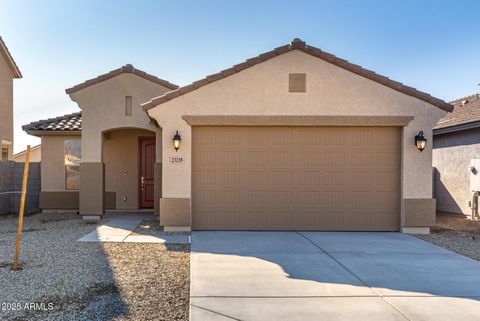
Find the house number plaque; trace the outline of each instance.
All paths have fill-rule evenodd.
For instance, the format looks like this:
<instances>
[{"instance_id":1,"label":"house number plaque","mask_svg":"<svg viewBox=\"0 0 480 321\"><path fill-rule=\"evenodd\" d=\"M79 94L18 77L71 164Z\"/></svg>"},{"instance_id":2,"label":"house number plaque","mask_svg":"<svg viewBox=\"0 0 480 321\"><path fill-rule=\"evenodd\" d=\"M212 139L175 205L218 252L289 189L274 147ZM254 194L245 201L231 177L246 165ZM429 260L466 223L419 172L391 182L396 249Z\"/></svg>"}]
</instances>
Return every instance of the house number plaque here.
<instances>
[{"instance_id":1,"label":"house number plaque","mask_svg":"<svg viewBox=\"0 0 480 321\"><path fill-rule=\"evenodd\" d=\"M170 159L170 163L173 164L177 164L177 165L185 163L184 162L184 157L182 156L171 156Z\"/></svg>"}]
</instances>

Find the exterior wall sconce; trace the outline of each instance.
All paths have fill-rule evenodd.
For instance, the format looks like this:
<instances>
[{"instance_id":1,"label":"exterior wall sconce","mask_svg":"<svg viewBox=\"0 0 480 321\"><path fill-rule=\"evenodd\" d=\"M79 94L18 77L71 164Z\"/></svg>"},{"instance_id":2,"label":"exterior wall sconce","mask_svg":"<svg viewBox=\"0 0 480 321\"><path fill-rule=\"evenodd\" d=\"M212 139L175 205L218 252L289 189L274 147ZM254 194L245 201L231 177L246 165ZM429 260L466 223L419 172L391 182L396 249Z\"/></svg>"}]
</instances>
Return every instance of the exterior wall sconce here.
<instances>
[{"instance_id":1,"label":"exterior wall sconce","mask_svg":"<svg viewBox=\"0 0 480 321\"><path fill-rule=\"evenodd\" d=\"M418 149L422 152L425 148L426 147L427 139L422 135L424 134L423 131L420 131L415 137L415 144Z\"/></svg>"},{"instance_id":2,"label":"exterior wall sconce","mask_svg":"<svg viewBox=\"0 0 480 321\"><path fill-rule=\"evenodd\" d=\"M180 137L179 133L177 129L176 133L173 138L174 147L175 151L178 151L179 147L180 149L181 139L181 135Z\"/></svg>"}]
</instances>

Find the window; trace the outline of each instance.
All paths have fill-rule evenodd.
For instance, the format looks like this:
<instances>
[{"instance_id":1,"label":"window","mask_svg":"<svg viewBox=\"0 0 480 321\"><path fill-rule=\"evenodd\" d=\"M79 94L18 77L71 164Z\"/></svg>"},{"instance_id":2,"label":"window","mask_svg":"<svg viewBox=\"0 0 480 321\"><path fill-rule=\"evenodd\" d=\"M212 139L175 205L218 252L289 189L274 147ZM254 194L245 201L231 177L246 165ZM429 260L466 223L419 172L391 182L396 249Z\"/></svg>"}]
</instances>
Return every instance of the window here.
<instances>
[{"instance_id":1,"label":"window","mask_svg":"<svg viewBox=\"0 0 480 321\"><path fill-rule=\"evenodd\" d=\"M132 116L132 96L126 96L125 99L125 116Z\"/></svg>"},{"instance_id":2,"label":"window","mask_svg":"<svg viewBox=\"0 0 480 321\"><path fill-rule=\"evenodd\" d=\"M0 160L5 161L7 161L9 156L9 150L8 146L2 146L1 151L1 158Z\"/></svg>"},{"instance_id":3,"label":"window","mask_svg":"<svg viewBox=\"0 0 480 321\"><path fill-rule=\"evenodd\" d=\"M81 150L81 141L79 138L74 140L65 140L64 145L64 153L65 175L65 188L68 190L78 190L80 187L80 172Z\"/></svg>"}]
</instances>

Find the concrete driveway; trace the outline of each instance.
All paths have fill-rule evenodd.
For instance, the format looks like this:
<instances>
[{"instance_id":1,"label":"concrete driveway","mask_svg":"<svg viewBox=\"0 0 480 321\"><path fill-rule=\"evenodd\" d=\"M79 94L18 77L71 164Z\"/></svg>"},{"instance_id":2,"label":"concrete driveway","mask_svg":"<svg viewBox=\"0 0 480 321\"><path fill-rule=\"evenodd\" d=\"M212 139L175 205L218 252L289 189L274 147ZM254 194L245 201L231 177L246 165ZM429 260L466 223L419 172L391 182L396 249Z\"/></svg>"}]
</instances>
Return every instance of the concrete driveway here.
<instances>
[{"instance_id":1,"label":"concrete driveway","mask_svg":"<svg viewBox=\"0 0 480 321\"><path fill-rule=\"evenodd\" d=\"M407 235L395 233L262 232L194 232L192 236L191 275L191 321L210 320L241 320L250 321L287 320L291 321L308 320L336 321L353 320L385 321L390 320L422 320L443 321L480 320L480 263Z\"/></svg>"}]
</instances>

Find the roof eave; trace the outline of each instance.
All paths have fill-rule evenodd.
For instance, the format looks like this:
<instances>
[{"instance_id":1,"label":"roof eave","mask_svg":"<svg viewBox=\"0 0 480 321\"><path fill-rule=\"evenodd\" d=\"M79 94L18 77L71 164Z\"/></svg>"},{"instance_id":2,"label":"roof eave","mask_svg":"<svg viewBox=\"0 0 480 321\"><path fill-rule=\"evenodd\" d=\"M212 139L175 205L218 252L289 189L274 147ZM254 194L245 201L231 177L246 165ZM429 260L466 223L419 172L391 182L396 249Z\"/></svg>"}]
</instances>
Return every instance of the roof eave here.
<instances>
[{"instance_id":1,"label":"roof eave","mask_svg":"<svg viewBox=\"0 0 480 321\"><path fill-rule=\"evenodd\" d=\"M433 136L438 135L451 133L466 130L480 128L480 120L469 122L458 124L450 126L433 129Z\"/></svg>"},{"instance_id":2,"label":"roof eave","mask_svg":"<svg viewBox=\"0 0 480 321\"><path fill-rule=\"evenodd\" d=\"M81 134L81 130L73 130L69 131L63 130L32 130L24 129L25 132L30 135L38 137L47 136L80 136Z\"/></svg>"}]
</instances>

